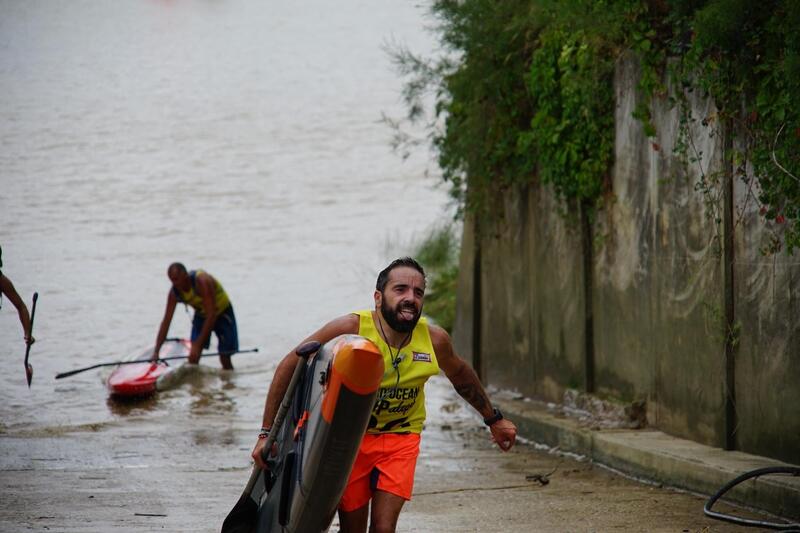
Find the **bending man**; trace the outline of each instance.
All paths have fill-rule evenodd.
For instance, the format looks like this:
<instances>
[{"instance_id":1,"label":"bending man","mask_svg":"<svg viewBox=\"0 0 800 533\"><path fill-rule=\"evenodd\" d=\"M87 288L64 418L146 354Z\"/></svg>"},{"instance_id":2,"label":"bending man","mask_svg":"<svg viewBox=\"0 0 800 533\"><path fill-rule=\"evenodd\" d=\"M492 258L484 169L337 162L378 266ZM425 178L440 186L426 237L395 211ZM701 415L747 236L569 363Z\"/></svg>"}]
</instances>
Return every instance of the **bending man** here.
<instances>
[{"instance_id":1,"label":"bending man","mask_svg":"<svg viewBox=\"0 0 800 533\"><path fill-rule=\"evenodd\" d=\"M158 332L152 358L154 360L158 359L159 351L167 336L177 303L181 302L194 308L195 312L192 323L191 339L192 343L188 363L197 364L203 348L208 348L212 331L217 335L221 366L226 369L233 369L230 355L238 350L238 332L234 312L228 296L220 283L209 274L201 270L188 271L184 265L176 262L169 266L167 274L173 286L168 294L164 316Z\"/></svg>"},{"instance_id":2,"label":"bending man","mask_svg":"<svg viewBox=\"0 0 800 533\"><path fill-rule=\"evenodd\" d=\"M424 269L412 258L402 258L394 261L379 274L374 293L375 309L358 312L334 319L304 341L314 340L324 343L342 334L357 334L371 339L382 352L386 369L366 434L363 440L339 507L340 524L342 533L364 533L370 521L370 532L390 532L395 530L400 512L405 502L411 499L416 461L419 451L420 436L425 418L424 385L428 378L442 370L460 395L480 413L499 447L506 452L515 444L516 426L493 407L474 370L455 353L449 336L442 328L429 324L421 317L425 288ZM270 428L298 359L291 351L277 367L267 396L262 427ZM266 468L260 456L266 439L260 438L251 454L258 466Z\"/></svg>"}]
</instances>

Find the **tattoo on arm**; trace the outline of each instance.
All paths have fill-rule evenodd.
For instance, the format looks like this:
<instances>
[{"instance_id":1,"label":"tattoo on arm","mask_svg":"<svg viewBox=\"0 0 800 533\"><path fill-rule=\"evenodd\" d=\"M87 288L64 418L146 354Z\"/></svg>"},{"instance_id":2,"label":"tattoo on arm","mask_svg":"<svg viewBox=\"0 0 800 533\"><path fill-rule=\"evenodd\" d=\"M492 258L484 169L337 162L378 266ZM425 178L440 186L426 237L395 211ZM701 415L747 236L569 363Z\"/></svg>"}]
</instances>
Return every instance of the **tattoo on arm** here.
<instances>
[{"instance_id":1,"label":"tattoo on arm","mask_svg":"<svg viewBox=\"0 0 800 533\"><path fill-rule=\"evenodd\" d=\"M451 378L456 391L462 397L477 410L481 413L487 406L491 405L488 398L475 373L468 365L464 364L460 370Z\"/></svg>"},{"instance_id":2,"label":"tattoo on arm","mask_svg":"<svg viewBox=\"0 0 800 533\"><path fill-rule=\"evenodd\" d=\"M456 385L456 391L477 410L480 412L489 404L488 399L481 387L471 383Z\"/></svg>"}]
</instances>

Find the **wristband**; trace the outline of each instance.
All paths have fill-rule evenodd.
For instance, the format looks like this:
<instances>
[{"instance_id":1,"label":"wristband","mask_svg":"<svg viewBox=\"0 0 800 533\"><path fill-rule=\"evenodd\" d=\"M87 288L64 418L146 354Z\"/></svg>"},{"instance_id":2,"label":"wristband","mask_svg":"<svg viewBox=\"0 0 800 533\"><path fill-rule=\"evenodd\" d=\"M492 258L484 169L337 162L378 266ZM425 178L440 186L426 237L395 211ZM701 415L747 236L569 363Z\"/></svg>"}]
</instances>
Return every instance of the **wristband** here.
<instances>
[{"instance_id":1,"label":"wristband","mask_svg":"<svg viewBox=\"0 0 800 533\"><path fill-rule=\"evenodd\" d=\"M258 437L259 439L266 438L267 438L272 428L268 428L262 427L259 433Z\"/></svg>"},{"instance_id":2,"label":"wristband","mask_svg":"<svg viewBox=\"0 0 800 533\"><path fill-rule=\"evenodd\" d=\"M484 419L484 423L488 426L492 426L495 423L504 418L502 413L499 409L495 408L493 410L493 415Z\"/></svg>"}]
</instances>

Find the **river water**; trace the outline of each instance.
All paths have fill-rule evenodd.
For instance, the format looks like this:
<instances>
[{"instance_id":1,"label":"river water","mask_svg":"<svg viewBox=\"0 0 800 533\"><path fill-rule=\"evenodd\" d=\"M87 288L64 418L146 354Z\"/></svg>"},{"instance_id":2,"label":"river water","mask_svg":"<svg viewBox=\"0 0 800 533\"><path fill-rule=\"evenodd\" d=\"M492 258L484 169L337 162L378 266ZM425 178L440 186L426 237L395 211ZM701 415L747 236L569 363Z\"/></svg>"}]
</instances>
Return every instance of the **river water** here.
<instances>
[{"instance_id":1,"label":"river water","mask_svg":"<svg viewBox=\"0 0 800 533\"><path fill-rule=\"evenodd\" d=\"M33 386L27 389L22 363L24 348L15 310L6 299L0 312L0 354L7 368L0 378L0 433L7 436L64 434L76 428L113 428L130 416L159 419L164 432L176 418L212 411L234 410L257 429L266 388L276 361L306 335L329 319L371 305L375 274L394 256L407 252L434 225L449 220L452 211L429 156L423 150L404 161L388 147L392 131L380 121L382 113L402 115L401 81L383 48L387 42L403 43L416 52L431 53L435 44L424 7L408 2L366 0L285 2L263 0L1 1L0 6L0 240L4 271L29 305L33 291L39 291L32 352ZM109 401L102 380L108 373L94 369L56 382L55 373L126 357L154 340L168 291L167 265L175 260L209 271L221 281L235 304L242 348L259 347L260 353L235 357L236 371L231 377L214 371L196 387L179 388L140 406L122 406ZM0 467L37 467L36 457L2 439ZM191 316L178 307L170 334L188 335ZM218 360L210 357L204 364L218 370Z\"/></svg>"}]
</instances>

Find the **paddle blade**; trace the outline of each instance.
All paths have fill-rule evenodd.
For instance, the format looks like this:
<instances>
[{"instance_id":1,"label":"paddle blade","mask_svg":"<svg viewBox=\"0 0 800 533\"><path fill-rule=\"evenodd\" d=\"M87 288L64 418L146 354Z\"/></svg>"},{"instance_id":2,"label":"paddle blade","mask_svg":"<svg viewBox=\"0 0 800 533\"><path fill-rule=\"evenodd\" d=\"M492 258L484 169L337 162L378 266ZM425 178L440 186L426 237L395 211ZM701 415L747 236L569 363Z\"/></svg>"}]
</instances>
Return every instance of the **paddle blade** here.
<instances>
[{"instance_id":1,"label":"paddle blade","mask_svg":"<svg viewBox=\"0 0 800 533\"><path fill-rule=\"evenodd\" d=\"M256 523L258 516L258 506L249 494L243 494L223 522L221 533L252 533L255 529Z\"/></svg>"},{"instance_id":2,"label":"paddle blade","mask_svg":"<svg viewBox=\"0 0 800 533\"><path fill-rule=\"evenodd\" d=\"M32 335L37 302L38 300L38 292L34 292L32 299L32 308L30 316L30 328L28 334L27 334L29 338L26 338L26 349L24 363L28 387L30 388L33 375L33 366L28 362L30 353L31 346L34 341Z\"/></svg>"}]
</instances>

